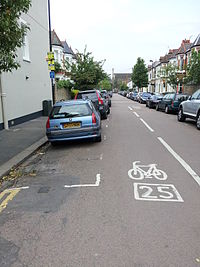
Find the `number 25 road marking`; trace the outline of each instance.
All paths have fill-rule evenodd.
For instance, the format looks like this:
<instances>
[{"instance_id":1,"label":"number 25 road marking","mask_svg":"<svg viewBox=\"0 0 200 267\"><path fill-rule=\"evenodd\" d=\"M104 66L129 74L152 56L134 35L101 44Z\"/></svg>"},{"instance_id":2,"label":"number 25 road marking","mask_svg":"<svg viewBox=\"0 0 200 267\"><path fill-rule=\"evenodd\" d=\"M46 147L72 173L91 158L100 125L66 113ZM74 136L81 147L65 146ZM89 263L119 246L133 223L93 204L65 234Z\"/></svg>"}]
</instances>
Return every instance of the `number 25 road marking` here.
<instances>
[{"instance_id":1,"label":"number 25 road marking","mask_svg":"<svg viewBox=\"0 0 200 267\"><path fill-rule=\"evenodd\" d=\"M180 202L184 202L184 201L181 196L177 190L174 185L170 184L155 184L139 183L135 183L133 184L134 188L134 195L136 200L156 201L167 201Z\"/></svg>"}]
</instances>

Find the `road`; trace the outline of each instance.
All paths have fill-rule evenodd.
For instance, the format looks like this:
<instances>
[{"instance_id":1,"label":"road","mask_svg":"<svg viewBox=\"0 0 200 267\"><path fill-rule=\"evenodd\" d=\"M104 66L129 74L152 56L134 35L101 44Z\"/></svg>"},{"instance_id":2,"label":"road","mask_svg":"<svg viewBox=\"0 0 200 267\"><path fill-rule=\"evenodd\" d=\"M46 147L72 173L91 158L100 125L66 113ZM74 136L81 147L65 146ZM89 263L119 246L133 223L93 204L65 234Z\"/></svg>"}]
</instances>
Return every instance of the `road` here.
<instances>
[{"instance_id":1,"label":"road","mask_svg":"<svg viewBox=\"0 0 200 267\"><path fill-rule=\"evenodd\" d=\"M8 190L0 194L0 266L22 267L27 266L63 266L67 267L82 266L103 266L164 267L200 267L200 162L200 135L193 122L178 123L175 115L156 111L115 94L112 99L112 110L107 120L102 121L102 135L103 139L102 143L86 142L79 142L63 144L56 147L49 147L45 153L41 152L22 165L23 172L27 173L18 182L15 189Z\"/></svg>"}]
</instances>

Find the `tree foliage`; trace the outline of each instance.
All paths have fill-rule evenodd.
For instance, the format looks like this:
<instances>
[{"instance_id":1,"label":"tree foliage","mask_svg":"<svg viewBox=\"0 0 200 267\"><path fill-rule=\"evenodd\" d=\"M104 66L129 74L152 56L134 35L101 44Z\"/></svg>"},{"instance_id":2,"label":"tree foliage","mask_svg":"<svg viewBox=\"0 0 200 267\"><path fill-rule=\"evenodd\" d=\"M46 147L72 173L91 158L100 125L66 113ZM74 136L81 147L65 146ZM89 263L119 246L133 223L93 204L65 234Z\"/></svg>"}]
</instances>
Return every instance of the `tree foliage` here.
<instances>
[{"instance_id":1,"label":"tree foliage","mask_svg":"<svg viewBox=\"0 0 200 267\"><path fill-rule=\"evenodd\" d=\"M23 38L28 28L26 25L19 25L19 19L22 13L27 13L31 4L31 0L17 0L13 1L9 0L1 0L0 3L0 73L5 72L12 71L12 69L16 69L20 66L17 60L17 49L22 46L23 42Z\"/></svg>"},{"instance_id":2,"label":"tree foliage","mask_svg":"<svg viewBox=\"0 0 200 267\"><path fill-rule=\"evenodd\" d=\"M99 88L102 89L109 91L112 90L112 86L111 82L109 78L106 78L102 80L98 85Z\"/></svg>"},{"instance_id":3,"label":"tree foliage","mask_svg":"<svg viewBox=\"0 0 200 267\"><path fill-rule=\"evenodd\" d=\"M94 89L99 83L101 81L106 77L106 73L104 71L102 67L103 67L104 61L95 61L90 52L86 52L86 47L83 53L77 52L76 55L76 63L72 62L73 63L69 63L68 61L65 62L65 66L69 77L74 83L74 88L78 89L79 90L87 90Z\"/></svg>"},{"instance_id":4,"label":"tree foliage","mask_svg":"<svg viewBox=\"0 0 200 267\"><path fill-rule=\"evenodd\" d=\"M190 61L187 68L187 73L186 82L189 83L196 85L200 85L200 51L196 52L195 50L192 50L192 52L191 56Z\"/></svg>"},{"instance_id":5,"label":"tree foliage","mask_svg":"<svg viewBox=\"0 0 200 267\"><path fill-rule=\"evenodd\" d=\"M126 83L122 81L120 81L120 86L119 86L121 91L128 90L129 89Z\"/></svg>"},{"instance_id":6,"label":"tree foliage","mask_svg":"<svg viewBox=\"0 0 200 267\"><path fill-rule=\"evenodd\" d=\"M148 84L148 69L146 67L143 59L139 57L137 60L136 64L134 65L131 78L134 85L138 87L139 88L146 87Z\"/></svg>"},{"instance_id":7,"label":"tree foliage","mask_svg":"<svg viewBox=\"0 0 200 267\"><path fill-rule=\"evenodd\" d=\"M183 82L183 75L179 75L178 77L178 68L175 64L169 63L167 65L163 67L158 75L165 80L165 82L169 84L173 89L176 89L176 87L179 82Z\"/></svg>"}]
</instances>

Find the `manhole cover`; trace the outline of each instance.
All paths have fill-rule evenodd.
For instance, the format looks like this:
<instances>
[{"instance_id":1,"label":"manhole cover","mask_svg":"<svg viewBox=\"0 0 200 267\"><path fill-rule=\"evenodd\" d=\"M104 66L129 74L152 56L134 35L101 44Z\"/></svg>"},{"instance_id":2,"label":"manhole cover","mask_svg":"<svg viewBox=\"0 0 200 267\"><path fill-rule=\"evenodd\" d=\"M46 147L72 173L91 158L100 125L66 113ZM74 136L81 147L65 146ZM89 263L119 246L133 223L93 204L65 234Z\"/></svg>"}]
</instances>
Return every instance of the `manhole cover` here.
<instances>
[{"instance_id":1,"label":"manhole cover","mask_svg":"<svg viewBox=\"0 0 200 267\"><path fill-rule=\"evenodd\" d=\"M50 189L50 187L46 186L42 187L38 190L38 193L48 193Z\"/></svg>"}]
</instances>

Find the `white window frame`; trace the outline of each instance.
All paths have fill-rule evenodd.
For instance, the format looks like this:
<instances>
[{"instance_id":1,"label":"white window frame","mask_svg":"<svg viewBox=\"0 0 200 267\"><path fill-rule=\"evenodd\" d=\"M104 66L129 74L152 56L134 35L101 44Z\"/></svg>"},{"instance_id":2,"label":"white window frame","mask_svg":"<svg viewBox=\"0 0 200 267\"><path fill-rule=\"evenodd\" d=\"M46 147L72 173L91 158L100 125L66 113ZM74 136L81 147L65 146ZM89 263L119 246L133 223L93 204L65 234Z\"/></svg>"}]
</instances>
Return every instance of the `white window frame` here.
<instances>
[{"instance_id":1,"label":"white window frame","mask_svg":"<svg viewBox=\"0 0 200 267\"><path fill-rule=\"evenodd\" d=\"M27 34L24 36L22 49L23 53L23 60L26 61L30 62L30 53L29 44L29 40L27 36ZM20 18L20 21L21 25L27 25L27 22L24 20Z\"/></svg>"}]
</instances>

